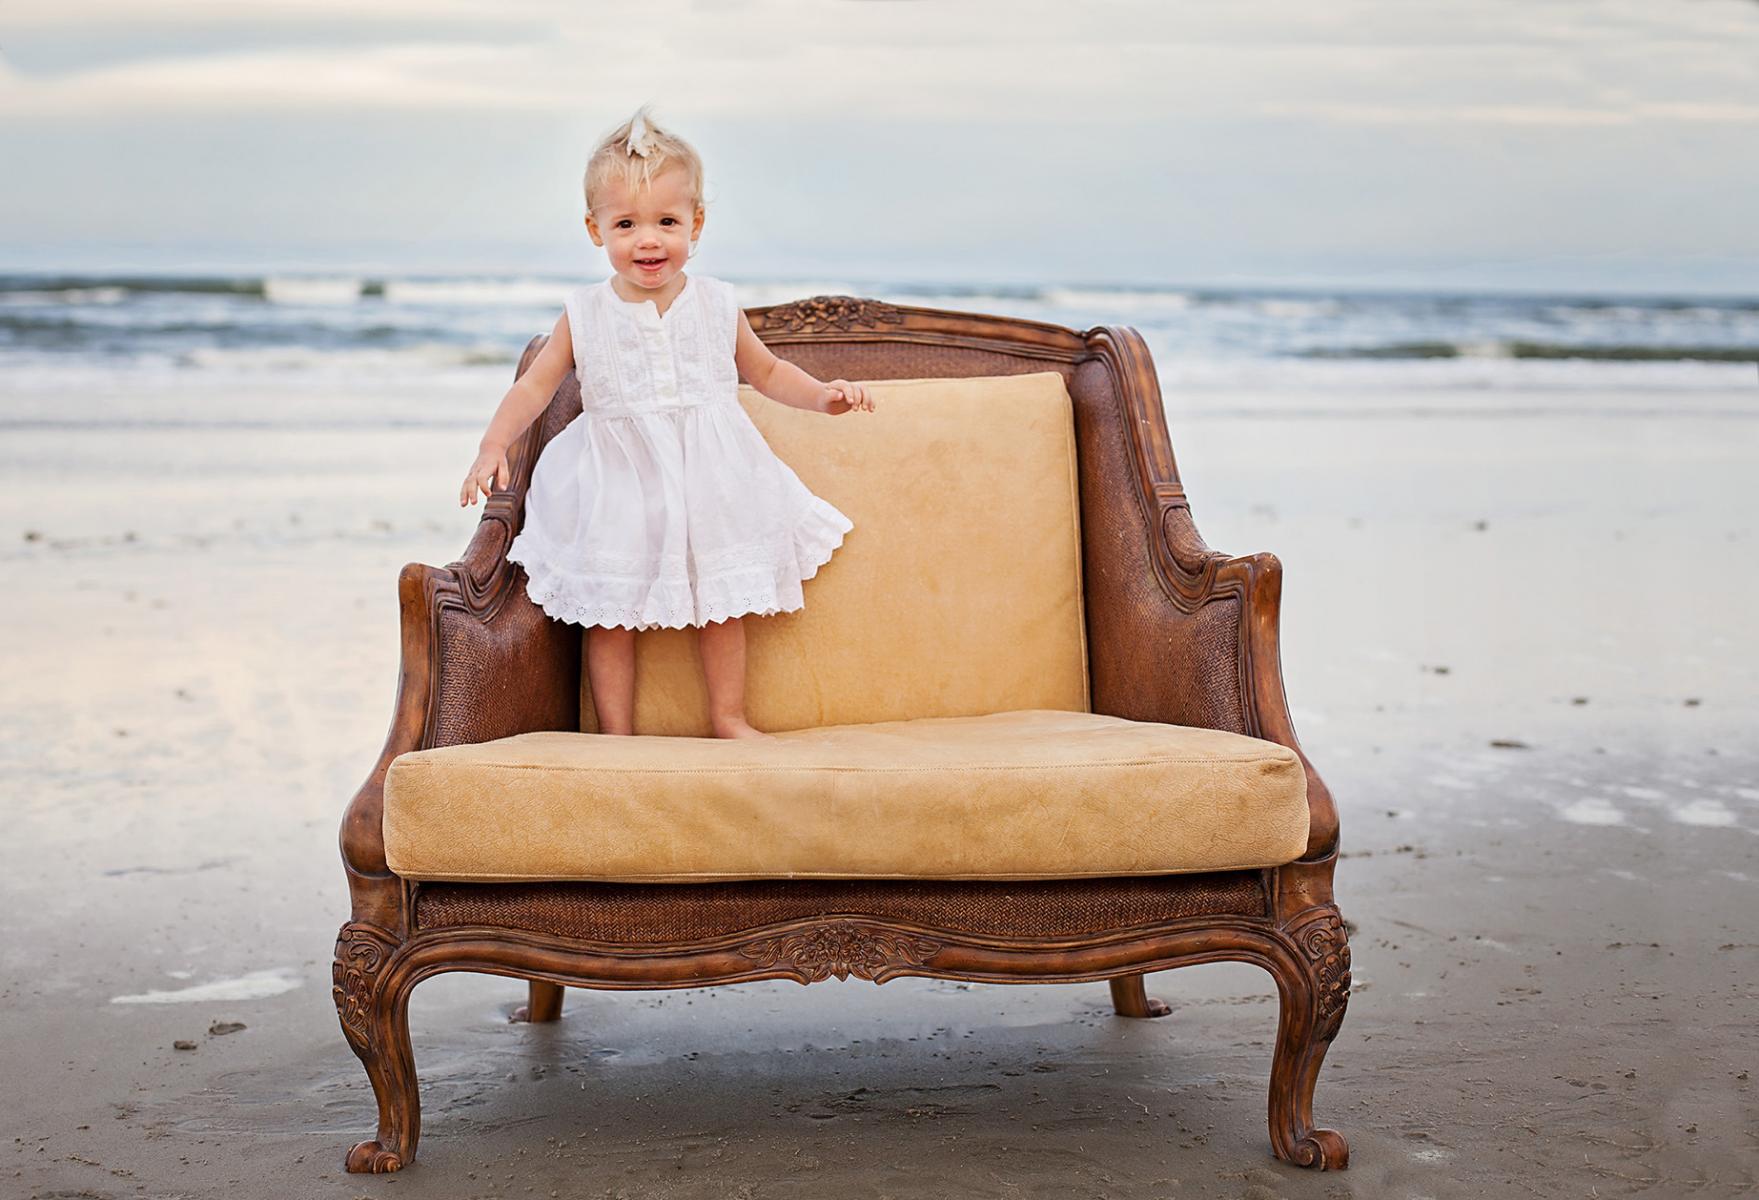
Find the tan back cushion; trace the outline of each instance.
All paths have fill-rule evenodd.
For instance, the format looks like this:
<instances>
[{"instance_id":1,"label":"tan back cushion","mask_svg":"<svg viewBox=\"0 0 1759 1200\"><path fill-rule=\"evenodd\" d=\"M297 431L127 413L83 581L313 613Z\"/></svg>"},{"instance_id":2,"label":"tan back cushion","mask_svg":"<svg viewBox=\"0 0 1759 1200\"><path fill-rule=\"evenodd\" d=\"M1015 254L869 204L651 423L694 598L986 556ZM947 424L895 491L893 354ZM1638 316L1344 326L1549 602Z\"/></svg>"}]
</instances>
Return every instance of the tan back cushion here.
<instances>
[{"instance_id":1,"label":"tan back cushion","mask_svg":"<svg viewBox=\"0 0 1759 1200\"><path fill-rule=\"evenodd\" d=\"M804 586L804 607L797 612L747 619L747 717L757 728L771 731L1029 709L1089 710L1082 596L1076 462L1071 399L1058 372L1006 376L872 381L876 412L831 416L789 408L741 385L739 398L770 445L811 490L837 506L854 523L843 544ZM638 632L634 727L637 734L711 736L694 628ZM583 669L582 729L598 730Z\"/></svg>"}]
</instances>

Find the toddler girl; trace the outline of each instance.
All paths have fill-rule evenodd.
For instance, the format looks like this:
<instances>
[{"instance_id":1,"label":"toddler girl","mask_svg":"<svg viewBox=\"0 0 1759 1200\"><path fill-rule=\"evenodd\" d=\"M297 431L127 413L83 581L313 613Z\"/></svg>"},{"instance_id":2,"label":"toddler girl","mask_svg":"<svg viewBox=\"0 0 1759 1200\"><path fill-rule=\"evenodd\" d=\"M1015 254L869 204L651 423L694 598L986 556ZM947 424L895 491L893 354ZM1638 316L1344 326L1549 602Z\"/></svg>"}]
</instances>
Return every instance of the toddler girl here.
<instances>
[{"instance_id":1,"label":"toddler girl","mask_svg":"<svg viewBox=\"0 0 1759 1200\"><path fill-rule=\"evenodd\" d=\"M546 406L569 368L578 374L583 412L549 442L533 467L522 528L507 555L526 569L528 595L551 617L587 626L587 669L601 733L632 733L635 630L697 626L713 731L719 737L766 737L744 719L745 617L801 609L802 583L829 559L853 524L842 512L806 488L792 469L774 455L737 398L740 374L766 398L831 415L874 408L866 387L840 379L825 383L770 353L751 328L726 281L682 270L704 226L703 165L691 145L648 121L646 105L596 147L585 172L586 229L606 251L613 274L602 282L572 289L546 345L499 403L461 491L461 505L511 482L506 448Z\"/></svg>"}]
</instances>

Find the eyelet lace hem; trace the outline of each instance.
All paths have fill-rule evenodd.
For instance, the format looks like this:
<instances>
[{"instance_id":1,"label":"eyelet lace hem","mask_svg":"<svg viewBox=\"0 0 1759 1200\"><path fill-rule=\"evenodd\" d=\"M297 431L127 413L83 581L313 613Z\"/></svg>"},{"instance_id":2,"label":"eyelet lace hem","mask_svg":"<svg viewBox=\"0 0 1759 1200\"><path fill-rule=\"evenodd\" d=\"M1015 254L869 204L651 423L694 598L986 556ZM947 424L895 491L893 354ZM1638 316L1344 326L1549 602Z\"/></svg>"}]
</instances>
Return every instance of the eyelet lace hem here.
<instances>
[{"instance_id":1,"label":"eyelet lace hem","mask_svg":"<svg viewBox=\"0 0 1759 1200\"><path fill-rule=\"evenodd\" d=\"M527 571L527 595L552 619L588 626L646 629L696 626L746 615L764 616L800 610L804 605L802 582L812 578L840 545L853 524L831 504L815 496L792 530L771 541L751 545L736 564L724 548L717 548L712 569L704 571L674 555L642 562L618 555L614 561L589 561L582 570L561 566L568 556L527 529L510 546L506 557Z\"/></svg>"}]
</instances>

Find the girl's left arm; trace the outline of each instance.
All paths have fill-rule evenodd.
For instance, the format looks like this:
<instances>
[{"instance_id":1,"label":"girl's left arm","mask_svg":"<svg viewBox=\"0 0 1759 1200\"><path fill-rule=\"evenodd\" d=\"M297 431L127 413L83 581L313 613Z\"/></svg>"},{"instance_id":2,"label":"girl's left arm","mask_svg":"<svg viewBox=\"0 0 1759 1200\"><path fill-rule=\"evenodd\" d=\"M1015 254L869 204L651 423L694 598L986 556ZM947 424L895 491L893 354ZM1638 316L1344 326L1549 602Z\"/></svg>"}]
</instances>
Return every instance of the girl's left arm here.
<instances>
[{"instance_id":1,"label":"girl's left arm","mask_svg":"<svg viewBox=\"0 0 1759 1200\"><path fill-rule=\"evenodd\" d=\"M861 383L837 379L823 383L799 367L774 355L756 334L741 310L737 316L738 322L735 361L740 374L760 393L773 400L790 406L834 415L854 410L873 411L874 403L869 390Z\"/></svg>"}]
</instances>

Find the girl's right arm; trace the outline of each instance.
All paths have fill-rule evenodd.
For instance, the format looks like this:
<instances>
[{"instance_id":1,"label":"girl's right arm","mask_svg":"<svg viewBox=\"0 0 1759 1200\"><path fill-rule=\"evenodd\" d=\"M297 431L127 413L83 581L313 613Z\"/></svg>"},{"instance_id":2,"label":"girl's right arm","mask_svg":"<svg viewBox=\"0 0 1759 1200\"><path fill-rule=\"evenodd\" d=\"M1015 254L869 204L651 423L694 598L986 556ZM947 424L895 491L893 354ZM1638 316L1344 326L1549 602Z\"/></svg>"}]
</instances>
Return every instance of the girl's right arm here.
<instances>
[{"instance_id":1,"label":"girl's right arm","mask_svg":"<svg viewBox=\"0 0 1759 1200\"><path fill-rule=\"evenodd\" d=\"M479 493L486 497L496 485L505 489L511 482L511 471L506 456L507 448L545 408L574 362L568 318L565 311L558 319L545 346L503 397L479 444L479 452L468 473L460 492L460 505L475 504Z\"/></svg>"}]
</instances>

